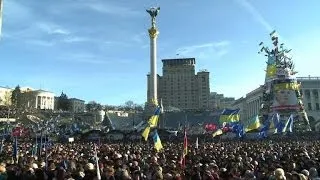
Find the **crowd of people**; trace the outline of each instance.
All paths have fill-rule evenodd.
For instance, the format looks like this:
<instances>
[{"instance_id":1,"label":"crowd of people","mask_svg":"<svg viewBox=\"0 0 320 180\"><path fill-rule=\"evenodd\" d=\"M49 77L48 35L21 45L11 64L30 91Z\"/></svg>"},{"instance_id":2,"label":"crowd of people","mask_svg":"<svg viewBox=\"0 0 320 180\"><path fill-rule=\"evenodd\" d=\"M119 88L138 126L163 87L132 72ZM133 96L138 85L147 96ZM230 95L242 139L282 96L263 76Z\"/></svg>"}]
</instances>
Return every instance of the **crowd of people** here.
<instances>
[{"instance_id":1,"label":"crowd of people","mask_svg":"<svg viewBox=\"0 0 320 180\"><path fill-rule=\"evenodd\" d=\"M18 142L18 157L13 157L14 145L10 142L5 142L0 157L0 180L73 180L91 180L100 179L98 173L102 180L113 180L142 179L159 180L164 179L168 180L172 179L177 180L249 180L253 179L270 180L282 180L286 179L291 180L319 180L318 171L320 167L320 141L318 137L310 136L302 138L290 138L290 137L260 140L239 140L208 142L200 142L197 147L193 138L188 140L188 152L185 158L185 166L181 160L183 149L183 140L174 142L162 142L163 148L160 152L156 152L151 141L147 143L141 143L127 142L112 144L100 142L95 143L91 142L55 143L42 148L38 153L34 153L32 142Z\"/></svg>"}]
</instances>

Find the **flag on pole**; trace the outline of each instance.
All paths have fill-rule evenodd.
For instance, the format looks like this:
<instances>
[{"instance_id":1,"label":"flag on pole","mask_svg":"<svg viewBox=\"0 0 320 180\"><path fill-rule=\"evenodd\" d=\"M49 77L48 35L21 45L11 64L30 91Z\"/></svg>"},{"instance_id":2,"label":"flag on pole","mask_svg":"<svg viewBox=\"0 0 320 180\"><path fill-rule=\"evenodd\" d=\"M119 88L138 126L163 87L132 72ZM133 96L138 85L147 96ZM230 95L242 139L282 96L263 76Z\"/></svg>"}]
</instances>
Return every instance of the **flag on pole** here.
<instances>
[{"instance_id":1,"label":"flag on pole","mask_svg":"<svg viewBox=\"0 0 320 180\"><path fill-rule=\"evenodd\" d=\"M245 128L245 132L248 132L254 130L259 129L261 125L260 120L258 115L257 115L253 117L248 121L248 123Z\"/></svg>"},{"instance_id":2,"label":"flag on pole","mask_svg":"<svg viewBox=\"0 0 320 180\"><path fill-rule=\"evenodd\" d=\"M39 154L40 159L42 154L43 138L42 136L42 132L41 130L40 137L40 141Z\"/></svg>"},{"instance_id":3,"label":"flag on pole","mask_svg":"<svg viewBox=\"0 0 320 180\"><path fill-rule=\"evenodd\" d=\"M219 121L221 124L225 122L228 123L235 122L239 122L240 118L239 111L240 113L240 109L224 109L221 114L219 120Z\"/></svg>"},{"instance_id":4,"label":"flag on pole","mask_svg":"<svg viewBox=\"0 0 320 180\"><path fill-rule=\"evenodd\" d=\"M163 113L164 111L162 100L163 99L160 99L161 103L160 101L160 105L161 111L159 112Z\"/></svg>"},{"instance_id":5,"label":"flag on pole","mask_svg":"<svg viewBox=\"0 0 320 180\"><path fill-rule=\"evenodd\" d=\"M34 146L33 144L32 157L33 157L37 155L38 153L38 146L37 139L38 137L36 133L35 144Z\"/></svg>"},{"instance_id":6,"label":"flag on pole","mask_svg":"<svg viewBox=\"0 0 320 180\"><path fill-rule=\"evenodd\" d=\"M198 140L198 136L196 140L196 145L195 146L197 150L199 146Z\"/></svg>"},{"instance_id":7,"label":"flag on pole","mask_svg":"<svg viewBox=\"0 0 320 180\"><path fill-rule=\"evenodd\" d=\"M150 118L148 122L149 126L152 127L157 127L160 113L161 113L161 108L162 107L158 106L155 111L154 113Z\"/></svg>"},{"instance_id":8,"label":"flag on pole","mask_svg":"<svg viewBox=\"0 0 320 180\"><path fill-rule=\"evenodd\" d=\"M154 147L157 151L158 152L163 148L160 138L157 132L157 131L156 129L153 137L154 143Z\"/></svg>"},{"instance_id":9,"label":"flag on pole","mask_svg":"<svg viewBox=\"0 0 320 180\"><path fill-rule=\"evenodd\" d=\"M48 160L47 151L48 145L47 147L48 143L48 138L49 137L45 136L45 142L44 146L45 156L45 167L47 171L48 165Z\"/></svg>"},{"instance_id":10,"label":"flag on pole","mask_svg":"<svg viewBox=\"0 0 320 180\"><path fill-rule=\"evenodd\" d=\"M158 106L155 111L153 115L150 118L146 127L142 133L142 137L144 137L145 141L147 141L150 131L151 128L157 127L160 113L161 112L161 108L162 107Z\"/></svg>"},{"instance_id":11,"label":"flag on pole","mask_svg":"<svg viewBox=\"0 0 320 180\"><path fill-rule=\"evenodd\" d=\"M148 139L149 134L150 132L150 128L151 130L150 126L147 126L143 132L142 131L142 136L146 142Z\"/></svg>"},{"instance_id":12,"label":"flag on pole","mask_svg":"<svg viewBox=\"0 0 320 180\"><path fill-rule=\"evenodd\" d=\"M158 101L159 100L155 99L150 100L152 101L152 104L158 106Z\"/></svg>"},{"instance_id":13,"label":"flag on pole","mask_svg":"<svg viewBox=\"0 0 320 180\"><path fill-rule=\"evenodd\" d=\"M0 154L1 154L3 150L4 136L4 131L2 134L0 148Z\"/></svg>"},{"instance_id":14,"label":"flag on pole","mask_svg":"<svg viewBox=\"0 0 320 180\"><path fill-rule=\"evenodd\" d=\"M16 161L18 161L18 146L17 137L14 137L13 152L13 159Z\"/></svg>"},{"instance_id":15,"label":"flag on pole","mask_svg":"<svg viewBox=\"0 0 320 180\"><path fill-rule=\"evenodd\" d=\"M184 131L184 135L183 150L181 163L183 168L185 168L186 164L186 156L188 153L188 142L187 138L186 127Z\"/></svg>"},{"instance_id":16,"label":"flag on pole","mask_svg":"<svg viewBox=\"0 0 320 180\"><path fill-rule=\"evenodd\" d=\"M99 160L97 155L96 144L94 144L95 152L96 167L97 173L97 179L100 180L101 180L101 177L99 165Z\"/></svg>"}]
</instances>

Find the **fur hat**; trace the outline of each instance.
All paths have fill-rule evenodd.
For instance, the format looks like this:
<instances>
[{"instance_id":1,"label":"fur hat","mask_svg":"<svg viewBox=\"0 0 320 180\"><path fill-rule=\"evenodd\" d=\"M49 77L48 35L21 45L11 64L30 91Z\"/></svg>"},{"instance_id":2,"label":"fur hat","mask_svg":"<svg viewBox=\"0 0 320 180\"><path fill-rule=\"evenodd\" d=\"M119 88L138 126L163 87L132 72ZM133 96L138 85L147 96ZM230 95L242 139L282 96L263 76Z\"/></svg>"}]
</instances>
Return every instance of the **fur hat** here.
<instances>
[{"instance_id":1,"label":"fur hat","mask_svg":"<svg viewBox=\"0 0 320 180\"><path fill-rule=\"evenodd\" d=\"M284 171L282 168L277 168L275 171L275 173L276 179L283 180L285 180L286 179Z\"/></svg>"},{"instance_id":2,"label":"fur hat","mask_svg":"<svg viewBox=\"0 0 320 180\"><path fill-rule=\"evenodd\" d=\"M6 167L2 165L0 165L0 173L2 173L6 172Z\"/></svg>"}]
</instances>

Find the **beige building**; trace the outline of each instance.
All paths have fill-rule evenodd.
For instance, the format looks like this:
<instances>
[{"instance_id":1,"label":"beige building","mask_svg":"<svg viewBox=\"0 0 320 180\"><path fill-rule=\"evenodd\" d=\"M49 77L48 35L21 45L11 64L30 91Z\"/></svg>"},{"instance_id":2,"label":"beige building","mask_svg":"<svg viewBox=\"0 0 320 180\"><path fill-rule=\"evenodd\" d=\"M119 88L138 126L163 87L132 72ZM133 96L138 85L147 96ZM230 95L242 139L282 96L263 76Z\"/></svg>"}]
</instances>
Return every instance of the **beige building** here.
<instances>
[{"instance_id":1,"label":"beige building","mask_svg":"<svg viewBox=\"0 0 320 180\"><path fill-rule=\"evenodd\" d=\"M320 129L320 97L319 99L320 91L320 77L312 77L298 77L297 80L301 85L301 93L303 98L303 102L307 112L312 129ZM234 104L233 103L233 108L240 108L240 117L243 122L254 116L258 114L261 106L263 93L263 87L261 86L256 89L250 92L244 97L236 100Z\"/></svg>"},{"instance_id":2,"label":"beige building","mask_svg":"<svg viewBox=\"0 0 320 180\"><path fill-rule=\"evenodd\" d=\"M209 100L210 108L214 110L229 108L231 108L234 102L235 102L235 98L231 97L224 97L224 94L219 94L216 92L211 92L210 95Z\"/></svg>"},{"instance_id":3,"label":"beige building","mask_svg":"<svg viewBox=\"0 0 320 180\"><path fill-rule=\"evenodd\" d=\"M195 69L195 65L196 63L195 58L184 58L180 59L162 59L163 66L162 70L163 70L162 76L158 76L158 96L162 101L164 107L171 107L178 108L182 110L188 110L209 109L210 107L209 99L210 93L209 72L206 70L202 70L196 74ZM150 98L150 90L148 90L148 101ZM150 83L148 75L148 88Z\"/></svg>"},{"instance_id":4,"label":"beige building","mask_svg":"<svg viewBox=\"0 0 320 180\"><path fill-rule=\"evenodd\" d=\"M77 113L86 111L85 110L85 102L86 101L75 98L71 98L69 99L71 107L71 111Z\"/></svg>"},{"instance_id":5,"label":"beige building","mask_svg":"<svg viewBox=\"0 0 320 180\"><path fill-rule=\"evenodd\" d=\"M48 91L42 90L31 90L29 91L25 91L23 94L23 104L28 108L34 109L53 110L54 108L54 93Z\"/></svg>"},{"instance_id":6,"label":"beige building","mask_svg":"<svg viewBox=\"0 0 320 180\"><path fill-rule=\"evenodd\" d=\"M7 106L11 104L11 97L13 89L12 89L8 87L1 87L0 85L0 107L1 105L3 106Z\"/></svg>"}]
</instances>

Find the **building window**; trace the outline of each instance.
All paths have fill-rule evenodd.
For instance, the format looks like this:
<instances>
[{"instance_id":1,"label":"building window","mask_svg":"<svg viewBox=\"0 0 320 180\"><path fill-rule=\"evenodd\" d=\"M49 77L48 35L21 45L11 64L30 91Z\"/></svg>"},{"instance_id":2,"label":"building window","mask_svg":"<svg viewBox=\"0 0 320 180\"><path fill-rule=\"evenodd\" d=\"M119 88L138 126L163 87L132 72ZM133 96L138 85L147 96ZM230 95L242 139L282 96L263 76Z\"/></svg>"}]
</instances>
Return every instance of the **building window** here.
<instances>
[{"instance_id":1,"label":"building window","mask_svg":"<svg viewBox=\"0 0 320 180\"><path fill-rule=\"evenodd\" d=\"M310 90L305 90L305 97L308 99L310 99Z\"/></svg>"},{"instance_id":2,"label":"building window","mask_svg":"<svg viewBox=\"0 0 320 180\"><path fill-rule=\"evenodd\" d=\"M319 99L318 90L314 89L312 92L315 99Z\"/></svg>"},{"instance_id":3,"label":"building window","mask_svg":"<svg viewBox=\"0 0 320 180\"><path fill-rule=\"evenodd\" d=\"M319 103L316 103L316 110L319 111L320 109Z\"/></svg>"},{"instance_id":4,"label":"building window","mask_svg":"<svg viewBox=\"0 0 320 180\"><path fill-rule=\"evenodd\" d=\"M312 108L311 103L308 103L308 110L312 110Z\"/></svg>"}]
</instances>

